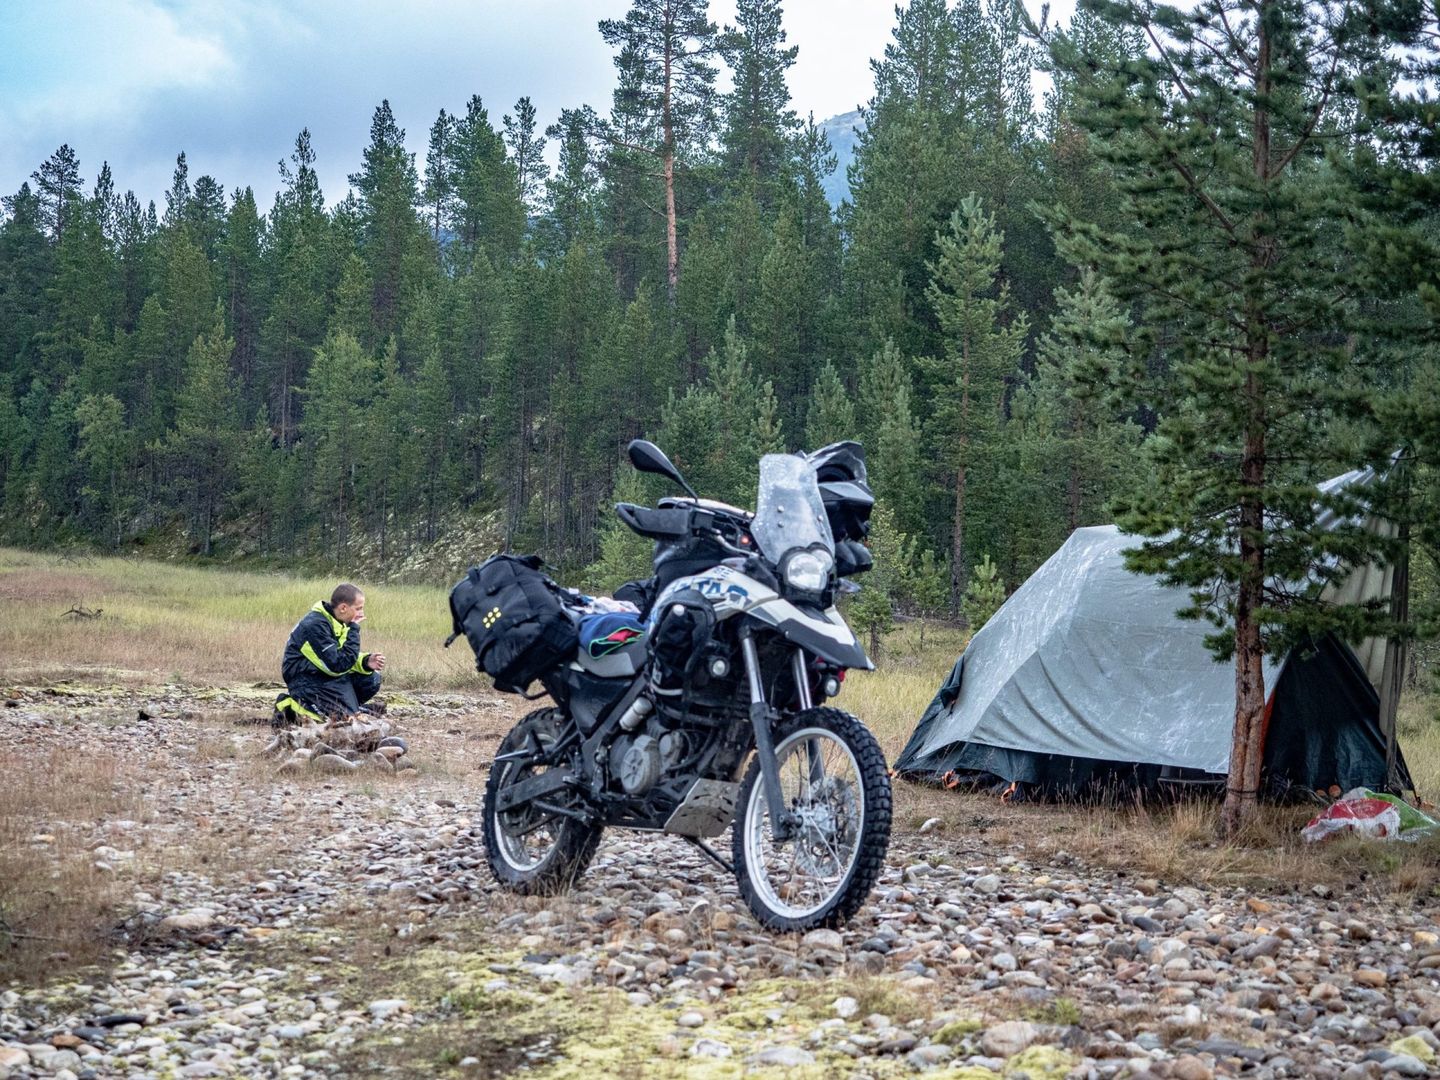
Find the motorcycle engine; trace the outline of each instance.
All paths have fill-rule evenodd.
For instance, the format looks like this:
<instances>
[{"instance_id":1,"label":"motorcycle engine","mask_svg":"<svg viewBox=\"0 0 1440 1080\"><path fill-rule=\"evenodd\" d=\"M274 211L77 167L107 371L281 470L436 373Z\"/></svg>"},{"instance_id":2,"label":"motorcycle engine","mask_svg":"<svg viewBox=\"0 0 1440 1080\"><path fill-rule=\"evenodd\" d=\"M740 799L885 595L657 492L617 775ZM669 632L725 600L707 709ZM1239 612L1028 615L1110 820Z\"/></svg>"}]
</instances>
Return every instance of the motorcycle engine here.
<instances>
[{"instance_id":1,"label":"motorcycle engine","mask_svg":"<svg viewBox=\"0 0 1440 1080\"><path fill-rule=\"evenodd\" d=\"M621 737L612 744L609 757L610 773L628 795L640 795L650 790L658 781L664 771L675 768L684 758L687 747L687 739L683 732L668 730L653 717L644 733Z\"/></svg>"}]
</instances>

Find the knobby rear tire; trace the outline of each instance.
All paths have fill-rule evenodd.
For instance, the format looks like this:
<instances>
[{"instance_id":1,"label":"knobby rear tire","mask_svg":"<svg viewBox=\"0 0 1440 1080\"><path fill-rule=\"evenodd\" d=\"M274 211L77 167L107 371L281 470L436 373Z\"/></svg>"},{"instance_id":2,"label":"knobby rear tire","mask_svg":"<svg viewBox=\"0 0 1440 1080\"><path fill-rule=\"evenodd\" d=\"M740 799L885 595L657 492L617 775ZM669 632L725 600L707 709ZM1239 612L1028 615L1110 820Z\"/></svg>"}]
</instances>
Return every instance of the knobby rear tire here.
<instances>
[{"instance_id":1,"label":"knobby rear tire","mask_svg":"<svg viewBox=\"0 0 1440 1080\"><path fill-rule=\"evenodd\" d=\"M523 895L555 895L568 890L589 865L601 840L604 827L564 818L557 824L555 838L548 851L533 866L519 867L507 853L507 829L496 809L497 797L504 786L531 773L517 762L497 762L491 766L485 789L482 817L487 863L496 882L508 891ZM544 745L557 739L567 721L559 709L551 707L531 712L514 726L499 746L496 757L526 746L529 732L534 731Z\"/></svg>"},{"instance_id":2,"label":"knobby rear tire","mask_svg":"<svg viewBox=\"0 0 1440 1080\"><path fill-rule=\"evenodd\" d=\"M732 854L740 892L757 920L769 929L785 932L801 932L820 927L834 927L844 924L861 908L882 871L888 849L893 811L889 771L882 751L870 730L855 716L834 708L814 708L783 718L773 733L778 758L793 736L808 729L821 729L843 744L853 762L863 796L858 848L847 873L829 899L815 910L800 915L776 909L763 895L765 888L774 893L773 886L757 887L756 876L764 870L751 866L745 838L752 815L763 812L767 805L758 757L750 761L739 795L739 812L732 831Z\"/></svg>"}]
</instances>

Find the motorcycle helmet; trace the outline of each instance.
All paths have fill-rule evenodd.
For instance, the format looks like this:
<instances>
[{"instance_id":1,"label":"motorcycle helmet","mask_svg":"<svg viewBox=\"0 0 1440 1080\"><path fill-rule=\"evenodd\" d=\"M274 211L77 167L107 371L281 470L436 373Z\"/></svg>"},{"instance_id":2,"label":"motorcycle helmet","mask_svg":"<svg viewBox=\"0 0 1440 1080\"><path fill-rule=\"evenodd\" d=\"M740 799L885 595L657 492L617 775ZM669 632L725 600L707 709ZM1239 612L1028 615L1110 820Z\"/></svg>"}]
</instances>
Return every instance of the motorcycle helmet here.
<instances>
[{"instance_id":1,"label":"motorcycle helmet","mask_svg":"<svg viewBox=\"0 0 1440 1080\"><path fill-rule=\"evenodd\" d=\"M870 515L874 505L874 495L868 486L863 447L856 441L841 441L806 455L815 470L833 537L837 544L847 540L861 541L868 535Z\"/></svg>"}]
</instances>

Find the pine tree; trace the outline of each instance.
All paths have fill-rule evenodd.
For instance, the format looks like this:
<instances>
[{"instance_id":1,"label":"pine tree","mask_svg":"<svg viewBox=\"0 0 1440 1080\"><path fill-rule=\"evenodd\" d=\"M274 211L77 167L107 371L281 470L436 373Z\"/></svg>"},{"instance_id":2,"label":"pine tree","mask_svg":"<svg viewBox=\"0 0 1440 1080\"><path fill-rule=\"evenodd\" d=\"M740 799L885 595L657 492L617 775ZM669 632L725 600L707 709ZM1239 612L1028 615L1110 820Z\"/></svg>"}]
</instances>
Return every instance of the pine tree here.
<instances>
[{"instance_id":1,"label":"pine tree","mask_svg":"<svg viewBox=\"0 0 1440 1080\"><path fill-rule=\"evenodd\" d=\"M505 141L509 149L516 176L521 203L529 213L537 212L548 174L548 167L544 160L546 136L537 129L536 110L529 96L523 96L516 102L514 116L507 114L501 118Z\"/></svg>"},{"instance_id":2,"label":"pine tree","mask_svg":"<svg viewBox=\"0 0 1440 1080\"><path fill-rule=\"evenodd\" d=\"M859 394L869 477L878 500L892 508L901 531L921 536L925 521L921 430L912 405L913 385L906 362L892 340L882 347L862 364Z\"/></svg>"},{"instance_id":3,"label":"pine tree","mask_svg":"<svg viewBox=\"0 0 1440 1080\"><path fill-rule=\"evenodd\" d=\"M491 124L488 112L479 96L471 96L464 117L458 119L452 144L453 160L450 168L455 194L453 226L467 265L482 249L493 265L508 265L518 254L525 230L525 208L519 197L519 186L513 163L507 157L504 140Z\"/></svg>"},{"instance_id":4,"label":"pine tree","mask_svg":"<svg viewBox=\"0 0 1440 1080\"><path fill-rule=\"evenodd\" d=\"M745 176L755 189L763 206L774 207L790 168L791 144L801 124L791 107L786 73L796 60L798 46L787 46L780 0L738 0L735 27L727 27L719 43L720 52L733 71L732 89L725 98L722 142L726 172L732 177Z\"/></svg>"},{"instance_id":5,"label":"pine tree","mask_svg":"<svg viewBox=\"0 0 1440 1080\"><path fill-rule=\"evenodd\" d=\"M262 307L262 247L264 240L264 229L251 187L233 193L219 257L222 275L222 291L228 328L235 341L233 365L241 398L248 412L260 403L255 386Z\"/></svg>"},{"instance_id":6,"label":"pine tree","mask_svg":"<svg viewBox=\"0 0 1440 1080\"><path fill-rule=\"evenodd\" d=\"M854 403L832 362L827 359L822 367L811 392L805 428L806 447L813 450L841 440L855 439L858 435Z\"/></svg>"},{"instance_id":7,"label":"pine tree","mask_svg":"<svg viewBox=\"0 0 1440 1080\"><path fill-rule=\"evenodd\" d=\"M76 407L77 440L76 453L84 467L86 481L80 492L85 497L84 508L110 548L119 547L134 500L128 473L133 446L132 436L125 423L123 404L112 394L87 394Z\"/></svg>"},{"instance_id":8,"label":"pine tree","mask_svg":"<svg viewBox=\"0 0 1440 1080\"><path fill-rule=\"evenodd\" d=\"M362 230L361 250L371 273L374 292L372 304L374 328L382 338L397 331L402 320L400 306L408 260L417 249L418 222L414 211L418 200L418 181L413 157L404 146L405 133L396 122L387 99L375 111L361 170L348 178L356 190Z\"/></svg>"},{"instance_id":9,"label":"pine tree","mask_svg":"<svg viewBox=\"0 0 1440 1080\"><path fill-rule=\"evenodd\" d=\"M454 178L452 170L457 121L442 108L430 131L422 196L429 228L438 253L442 248L441 241L442 229L452 217L454 198Z\"/></svg>"},{"instance_id":10,"label":"pine tree","mask_svg":"<svg viewBox=\"0 0 1440 1080\"><path fill-rule=\"evenodd\" d=\"M934 389L936 404L934 427L941 458L950 471L952 496L951 545L952 604L958 605L969 572L969 554L966 544L970 472L986 449L1001 418L1005 380L1017 373L1028 326L1024 314L1012 314L1007 285L996 283L1003 239L977 197L970 195L952 216L948 231L937 237L938 261L929 264L932 279L926 293L940 327L944 357L922 359L921 367Z\"/></svg>"},{"instance_id":11,"label":"pine tree","mask_svg":"<svg viewBox=\"0 0 1440 1080\"><path fill-rule=\"evenodd\" d=\"M590 143L590 132L597 128L598 123L592 111L588 107L581 109L568 109L563 111L557 123L546 129L546 136L559 142L558 170L546 182L546 197L550 218L559 234L558 247L563 250L578 238L591 236L597 226L596 215L599 175Z\"/></svg>"},{"instance_id":12,"label":"pine tree","mask_svg":"<svg viewBox=\"0 0 1440 1080\"><path fill-rule=\"evenodd\" d=\"M1353 463L1331 422L1367 401L1348 343L1385 329L1365 319L1365 302L1416 281L1413 272L1365 255L1394 243L1394 223L1416 211L1420 188L1382 183L1365 136L1375 128L1362 95L1383 86L1394 70L1385 58L1420 29L1418 9L1386 2L1371 8L1293 0L1209 0L1193 11L1166 6L1109 9L1118 22L1150 39L1146 54L1117 63L1062 34L1052 40L1052 56L1083 101L1076 114L1115 176L1136 231L1119 244L1077 212L1053 214L1062 248L1072 261L1101 269L1123 301L1141 306L1133 355L1142 358L1162 327L1171 365L1186 394L1167 409L1153 441L1156 481L1130 501L1120 523L1148 537L1128 558L1132 567L1194 591L1188 615L1213 619L1216 655L1233 657L1236 674L1236 719L1223 824L1233 833L1253 814L1260 782L1266 696L1262 657L1303 635L1338 628L1357 638L1385 613L1321 604L1292 583L1330 580L1350 565L1388 556L1349 529L1331 533L1312 527L1323 503L1348 515L1361 508L1316 498L1313 481Z\"/></svg>"},{"instance_id":13,"label":"pine tree","mask_svg":"<svg viewBox=\"0 0 1440 1080\"><path fill-rule=\"evenodd\" d=\"M213 534L233 482L233 471L241 449L240 428L230 364L235 341L225 333L223 306L216 304L210 331L196 338L188 353L184 383L177 400L174 430L167 441L173 484L187 509L191 539L201 555L210 555Z\"/></svg>"},{"instance_id":14,"label":"pine tree","mask_svg":"<svg viewBox=\"0 0 1440 1080\"><path fill-rule=\"evenodd\" d=\"M78 158L68 144L62 144L32 175L39 221L57 243L63 236L71 220L74 208L83 198L81 191L82 184Z\"/></svg>"},{"instance_id":15,"label":"pine tree","mask_svg":"<svg viewBox=\"0 0 1440 1080\"><path fill-rule=\"evenodd\" d=\"M6 372L14 378L16 386L26 386L41 368L37 337L50 318L47 287L52 275L55 253L44 232L44 212L40 200L25 183L15 195L3 200L9 218L0 227L0 354L7 358Z\"/></svg>"},{"instance_id":16,"label":"pine tree","mask_svg":"<svg viewBox=\"0 0 1440 1080\"><path fill-rule=\"evenodd\" d=\"M977 633L1005 601L1005 587L996 567L987 553L974 567L961 604L961 609L971 634Z\"/></svg>"},{"instance_id":17,"label":"pine tree","mask_svg":"<svg viewBox=\"0 0 1440 1080\"><path fill-rule=\"evenodd\" d=\"M716 26L707 19L705 0L634 0L624 20L604 20L598 25L605 43L621 51L615 62L623 75L630 74L630 106L649 135L641 144L630 139L628 148L658 159L663 183L667 294L673 304L679 277L679 250L676 173L709 138L715 122L715 69L712 62L719 48Z\"/></svg>"},{"instance_id":18,"label":"pine tree","mask_svg":"<svg viewBox=\"0 0 1440 1080\"><path fill-rule=\"evenodd\" d=\"M305 385L306 407L304 426L310 497L336 560L342 559L348 546L352 522L357 512L357 455L361 448L365 411L375 379L375 364L352 335L342 332L329 336L316 351Z\"/></svg>"}]
</instances>

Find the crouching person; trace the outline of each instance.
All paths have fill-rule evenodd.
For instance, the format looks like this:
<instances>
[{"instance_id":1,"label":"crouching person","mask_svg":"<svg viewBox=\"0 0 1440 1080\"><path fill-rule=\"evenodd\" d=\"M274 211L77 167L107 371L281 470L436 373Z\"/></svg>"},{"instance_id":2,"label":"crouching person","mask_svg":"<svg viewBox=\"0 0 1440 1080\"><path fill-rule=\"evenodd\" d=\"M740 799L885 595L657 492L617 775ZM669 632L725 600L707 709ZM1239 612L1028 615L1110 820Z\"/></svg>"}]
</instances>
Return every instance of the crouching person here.
<instances>
[{"instance_id":1,"label":"crouching person","mask_svg":"<svg viewBox=\"0 0 1440 1080\"><path fill-rule=\"evenodd\" d=\"M344 583L335 588L329 601L320 601L295 625L286 644L281 669L287 690L276 702L277 717L293 722L324 721L355 716L378 692L386 660L382 654L361 652L360 624L364 619L364 595L354 584Z\"/></svg>"}]
</instances>

